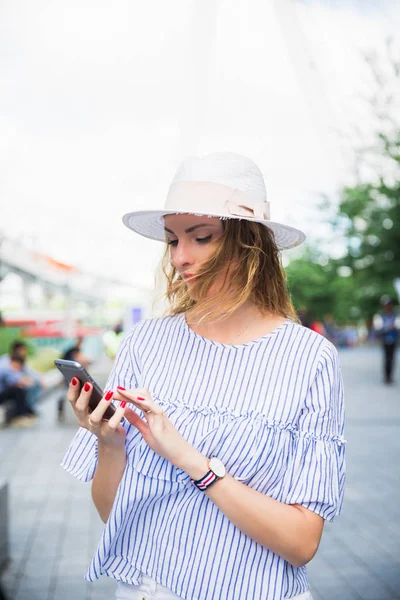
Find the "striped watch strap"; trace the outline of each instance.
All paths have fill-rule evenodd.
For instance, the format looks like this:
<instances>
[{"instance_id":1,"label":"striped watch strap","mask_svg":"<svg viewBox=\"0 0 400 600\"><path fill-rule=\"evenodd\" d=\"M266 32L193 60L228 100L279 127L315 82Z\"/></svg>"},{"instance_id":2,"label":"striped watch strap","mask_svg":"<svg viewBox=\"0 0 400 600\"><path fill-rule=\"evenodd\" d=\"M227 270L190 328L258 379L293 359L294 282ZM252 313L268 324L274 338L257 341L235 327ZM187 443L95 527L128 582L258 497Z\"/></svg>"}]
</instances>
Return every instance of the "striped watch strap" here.
<instances>
[{"instance_id":1,"label":"striped watch strap","mask_svg":"<svg viewBox=\"0 0 400 600\"><path fill-rule=\"evenodd\" d=\"M214 483L218 478L213 471L209 470L211 471L207 472L205 476L199 480L196 481L192 479L192 483L199 489L202 491L204 491Z\"/></svg>"}]
</instances>

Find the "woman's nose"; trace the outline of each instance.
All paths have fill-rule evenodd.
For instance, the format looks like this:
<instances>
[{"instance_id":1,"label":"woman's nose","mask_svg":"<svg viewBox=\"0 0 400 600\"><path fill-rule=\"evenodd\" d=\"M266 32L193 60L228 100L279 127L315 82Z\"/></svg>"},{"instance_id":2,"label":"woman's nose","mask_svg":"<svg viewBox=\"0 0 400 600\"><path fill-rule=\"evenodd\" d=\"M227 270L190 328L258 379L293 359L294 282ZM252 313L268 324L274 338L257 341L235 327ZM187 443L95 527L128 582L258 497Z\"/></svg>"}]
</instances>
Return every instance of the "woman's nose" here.
<instances>
[{"instance_id":1,"label":"woman's nose","mask_svg":"<svg viewBox=\"0 0 400 600\"><path fill-rule=\"evenodd\" d=\"M193 264L193 257L190 248L189 244L180 241L175 249L172 263L173 262L176 268L181 269Z\"/></svg>"}]
</instances>

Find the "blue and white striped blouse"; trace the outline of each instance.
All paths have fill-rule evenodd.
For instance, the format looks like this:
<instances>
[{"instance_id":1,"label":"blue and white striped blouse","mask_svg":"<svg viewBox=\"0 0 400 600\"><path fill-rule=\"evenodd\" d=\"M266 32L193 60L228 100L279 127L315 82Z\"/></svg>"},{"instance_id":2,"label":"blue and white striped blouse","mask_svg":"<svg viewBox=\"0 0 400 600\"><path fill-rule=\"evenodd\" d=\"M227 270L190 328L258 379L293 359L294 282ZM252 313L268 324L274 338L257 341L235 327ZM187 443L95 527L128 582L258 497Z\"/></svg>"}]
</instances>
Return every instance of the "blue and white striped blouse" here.
<instances>
[{"instance_id":1,"label":"blue and white striped blouse","mask_svg":"<svg viewBox=\"0 0 400 600\"><path fill-rule=\"evenodd\" d=\"M227 345L204 339L189 328L183 315L145 320L137 324L121 345L106 389L146 387L185 438L206 456L217 456L237 480L281 502L301 505L332 521L341 509L345 476L343 428L344 418L342 382L336 349L322 336L288 320L268 335L243 345ZM279 600L293 597L308 589L306 567L296 568L276 554L252 540L233 525L209 498L191 484L189 476L150 449L134 427L126 423L127 465L102 537L86 576L91 582L103 574L137 586L143 572L185 600ZM72 474L83 481L92 480L97 464L97 438L85 429L79 429L61 464Z\"/></svg>"}]
</instances>

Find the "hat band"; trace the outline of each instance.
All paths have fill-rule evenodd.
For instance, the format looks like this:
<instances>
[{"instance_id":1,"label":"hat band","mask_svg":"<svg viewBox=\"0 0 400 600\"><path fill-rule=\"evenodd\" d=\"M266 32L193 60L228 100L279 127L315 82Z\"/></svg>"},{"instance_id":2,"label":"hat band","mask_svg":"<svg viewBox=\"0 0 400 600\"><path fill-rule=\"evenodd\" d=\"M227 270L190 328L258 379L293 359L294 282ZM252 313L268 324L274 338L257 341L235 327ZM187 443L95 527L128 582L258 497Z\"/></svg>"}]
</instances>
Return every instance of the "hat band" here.
<instances>
[{"instance_id":1,"label":"hat band","mask_svg":"<svg viewBox=\"0 0 400 600\"><path fill-rule=\"evenodd\" d=\"M262 200L253 200L243 191L221 184L210 182L178 182L171 185L168 194L165 206L166 212L180 212L194 214L203 214L230 217L240 217L248 219L261 220L270 220L270 213L269 202Z\"/></svg>"}]
</instances>

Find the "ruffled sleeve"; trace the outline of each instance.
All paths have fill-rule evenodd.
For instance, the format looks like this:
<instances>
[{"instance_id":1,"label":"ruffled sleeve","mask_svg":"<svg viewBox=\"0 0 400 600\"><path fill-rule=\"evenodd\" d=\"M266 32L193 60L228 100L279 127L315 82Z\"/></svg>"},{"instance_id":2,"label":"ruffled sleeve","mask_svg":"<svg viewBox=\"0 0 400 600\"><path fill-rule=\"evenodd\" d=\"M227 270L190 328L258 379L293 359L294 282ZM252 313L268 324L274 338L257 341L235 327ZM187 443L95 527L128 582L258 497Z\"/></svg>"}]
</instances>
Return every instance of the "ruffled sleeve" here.
<instances>
[{"instance_id":1,"label":"ruffled sleeve","mask_svg":"<svg viewBox=\"0 0 400 600\"><path fill-rule=\"evenodd\" d=\"M61 465L65 470L78 479L85 482L92 480L97 466L97 456L98 452L97 445L97 437L84 428L79 428L62 460Z\"/></svg>"},{"instance_id":2,"label":"ruffled sleeve","mask_svg":"<svg viewBox=\"0 0 400 600\"><path fill-rule=\"evenodd\" d=\"M61 465L68 472L82 481L88 482L93 479L94 474L97 467L98 454L97 441L97 437L84 428L79 428L64 456ZM113 368L105 386L105 390L115 390L118 385L130 390L139 387L140 373L140 365L135 347L140 326L140 322L122 342L118 351ZM131 427L129 423L124 423L127 428Z\"/></svg>"},{"instance_id":3,"label":"ruffled sleeve","mask_svg":"<svg viewBox=\"0 0 400 600\"><path fill-rule=\"evenodd\" d=\"M318 366L316 376L309 389L299 421L297 431L293 438L292 451L285 477L285 502L289 504L300 504L318 514L328 521L332 521L340 512L343 500L345 477L345 441L343 437L344 427L344 403L342 379L337 351L332 345L327 343Z\"/></svg>"}]
</instances>

